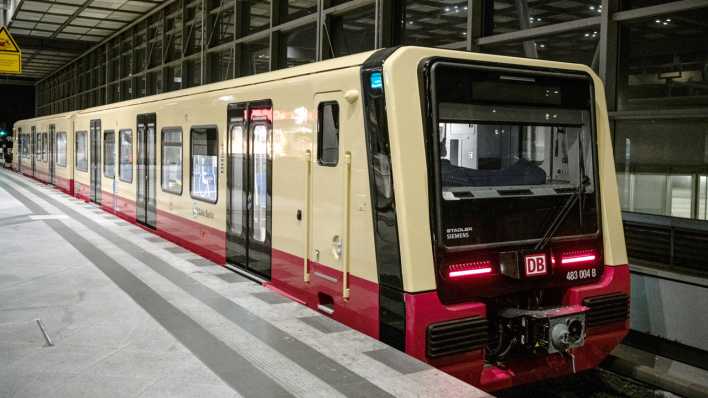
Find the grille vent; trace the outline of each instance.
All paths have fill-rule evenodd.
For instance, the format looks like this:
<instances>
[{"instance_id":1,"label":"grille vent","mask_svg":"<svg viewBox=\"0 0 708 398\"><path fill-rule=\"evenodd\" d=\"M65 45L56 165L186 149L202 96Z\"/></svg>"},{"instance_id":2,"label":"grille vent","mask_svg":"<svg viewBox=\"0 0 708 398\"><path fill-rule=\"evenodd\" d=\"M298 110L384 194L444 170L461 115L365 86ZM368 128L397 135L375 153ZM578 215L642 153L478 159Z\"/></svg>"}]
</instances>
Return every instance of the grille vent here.
<instances>
[{"instance_id":1,"label":"grille vent","mask_svg":"<svg viewBox=\"0 0 708 398\"><path fill-rule=\"evenodd\" d=\"M433 324L428 326L426 343L428 357L437 357L470 351L486 346L488 338L488 323L486 318L480 317L470 317L456 320Z\"/></svg>"},{"instance_id":2,"label":"grille vent","mask_svg":"<svg viewBox=\"0 0 708 398\"><path fill-rule=\"evenodd\" d=\"M599 296L587 298L583 301L583 305L590 308L586 315L586 319L588 327L593 327L626 320L629 315L629 297L621 293Z\"/></svg>"}]
</instances>

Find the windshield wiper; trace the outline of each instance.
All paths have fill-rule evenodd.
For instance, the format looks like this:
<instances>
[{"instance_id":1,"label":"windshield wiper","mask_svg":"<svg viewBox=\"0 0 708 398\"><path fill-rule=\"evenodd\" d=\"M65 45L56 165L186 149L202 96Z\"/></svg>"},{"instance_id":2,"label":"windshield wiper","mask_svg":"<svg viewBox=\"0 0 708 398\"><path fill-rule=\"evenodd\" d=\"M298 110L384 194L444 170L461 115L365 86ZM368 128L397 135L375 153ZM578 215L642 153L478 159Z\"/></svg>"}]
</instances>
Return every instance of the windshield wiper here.
<instances>
[{"instance_id":1,"label":"windshield wiper","mask_svg":"<svg viewBox=\"0 0 708 398\"><path fill-rule=\"evenodd\" d=\"M584 153L582 143L582 135L579 138L579 162L580 182L575 193L570 196L563 205L561 209L551 223L549 227L544 234L543 238L538 242L534 249L537 252L544 250L553 237L560 226L564 222L570 211L577 202L579 202L580 224L582 227L582 216L583 202L585 194L585 186L589 183L589 179L585 174L585 168Z\"/></svg>"},{"instance_id":2,"label":"windshield wiper","mask_svg":"<svg viewBox=\"0 0 708 398\"><path fill-rule=\"evenodd\" d=\"M542 251L546 247L562 223L563 223L570 211L578 201L584 190L584 185L582 182L576 193L572 194L565 202L563 206L551 223L549 227L544 234L543 238L538 242L534 249L535 252Z\"/></svg>"}]
</instances>

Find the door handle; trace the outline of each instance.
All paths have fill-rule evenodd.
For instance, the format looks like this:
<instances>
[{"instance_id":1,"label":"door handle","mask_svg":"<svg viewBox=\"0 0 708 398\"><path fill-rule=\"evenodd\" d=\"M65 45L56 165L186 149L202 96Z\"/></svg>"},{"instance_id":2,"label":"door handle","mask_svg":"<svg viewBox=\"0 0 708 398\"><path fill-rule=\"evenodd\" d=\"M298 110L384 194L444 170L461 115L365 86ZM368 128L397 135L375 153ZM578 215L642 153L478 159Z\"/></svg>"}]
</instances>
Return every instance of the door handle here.
<instances>
[{"instance_id":1,"label":"door handle","mask_svg":"<svg viewBox=\"0 0 708 398\"><path fill-rule=\"evenodd\" d=\"M350 296L349 282L350 252L350 224L351 220L350 213L351 177L351 152L347 151L345 154L344 177L344 197L343 212L344 214L342 248L342 259L343 271L342 269L343 278L342 295L344 300L348 300Z\"/></svg>"},{"instance_id":2,"label":"door handle","mask_svg":"<svg viewBox=\"0 0 708 398\"><path fill-rule=\"evenodd\" d=\"M311 171L312 167L311 164L312 154L311 150L307 150L305 158L306 166L306 176L305 209L305 232L304 243L303 276L304 283L309 283L310 279L309 266L310 234L310 210L311 205L310 201L311 181Z\"/></svg>"}]
</instances>

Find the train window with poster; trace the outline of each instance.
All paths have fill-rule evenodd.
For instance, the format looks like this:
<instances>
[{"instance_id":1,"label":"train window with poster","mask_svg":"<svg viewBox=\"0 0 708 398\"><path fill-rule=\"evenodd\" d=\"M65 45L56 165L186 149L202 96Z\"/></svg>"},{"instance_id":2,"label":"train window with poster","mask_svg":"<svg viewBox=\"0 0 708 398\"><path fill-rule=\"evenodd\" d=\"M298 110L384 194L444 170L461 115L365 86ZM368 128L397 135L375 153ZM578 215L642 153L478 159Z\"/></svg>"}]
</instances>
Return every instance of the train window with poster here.
<instances>
[{"instance_id":1,"label":"train window with poster","mask_svg":"<svg viewBox=\"0 0 708 398\"><path fill-rule=\"evenodd\" d=\"M196 199L213 203L217 203L218 173L218 129L214 126L197 126L191 128L190 137L191 156L190 161L191 178L190 187L191 196Z\"/></svg>"},{"instance_id":2,"label":"train window with poster","mask_svg":"<svg viewBox=\"0 0 708 398\"><path fill-rule=\"evenodd\" d=\"M174 194L181 195L183 188L182 179L183 181L182 152L182 132L181 128L164 128L161 133L162 151L161 183L163 191Z\"/></svg>"},{"instance_id":3,"label":"train window with poster","mask_svg":"<svg viewBox=\"0 0 708 398\"><path fill-rule=\"evenodd\" d=\"M119 130L119 179L124 182L132 183L133 177L133 151L132 130L128 129Z\"/></svg>"},{"instance_id":4,"label":"train window with poster","mask_svg":"<svg viewBox=\"0 0 708 398\"><path fill-rule=\"evenodd\" d=\"M317 148L318 163L323 166L333 167L337 165L339 156L339 107L337 102L323 102L318 105L318 125Z\"/></svg>"},{"instance_id":5,"label":"train window with poster","mask_svg":"<svg viewBox=\"0 0 708 398\"><path fill-rule=\"evenodd\" d=\"M66 167L67 163L67 132L58 132L56 135L56 143L55 147L56 153L55 161L56 165L62 167Z\"/></svg>"},{"instance_id":6,"label":"train window with poster","mask_svg":"<svg viewBox=\"0 0 708 398\"><path fill-rule=\"evenodd\" d=\"M75 165L77 170L87 172L88 168L87 131L78 131L76 134L76 143L75 154L76 158L75 161Z\"/></svg>"},{"instance_id":7,"label":"train window with poster","mask_svg":"<svg viewBox=\"0 0 708 398\"><path fill-rule=\"evenodd\" d=\"M104 167L104 175L108 178L115 178L115 132L112 130L104 131L103 143L104 143L103 153Z\"/></svg>"}]
</instances>

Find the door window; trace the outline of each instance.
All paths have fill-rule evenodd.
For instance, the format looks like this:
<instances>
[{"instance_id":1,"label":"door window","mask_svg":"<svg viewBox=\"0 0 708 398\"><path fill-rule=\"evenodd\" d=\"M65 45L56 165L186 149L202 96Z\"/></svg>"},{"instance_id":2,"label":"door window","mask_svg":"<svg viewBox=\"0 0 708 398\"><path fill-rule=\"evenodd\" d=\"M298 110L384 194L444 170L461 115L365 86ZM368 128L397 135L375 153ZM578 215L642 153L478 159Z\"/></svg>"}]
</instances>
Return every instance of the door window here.
<instances>
[{"instance_id":1,"label":"door window","mask_svg":"<svg viewBox=\"0 0 708 398\"><path fill-rule=\"evenodd\" d=\"M191 137L191 194L193 198L209 202L216 203L217 199L218 175L217 161L218 157L218 133L216 127L192 127L190 135Z\"/></svg>"},{"instance_id":2,"label":"door window","mask_svg":"<svg viewBox=\"0 0 708 398\"><path fill-rule=\"evenodd\" d=\"M121 181L131 183L133 178L133 173L132 130L126 129L124 130L120 130L119 135L119 177Z\"/></svg>"},{"instance_id":3,"label":"door window","mask_svg":"<svg viewBox=\"0 0 708 398\"><path fill-rule=\"evenodd\" d=\"M181 195L182 191L182 130L179 128L162 129L162 189L164 191Z\"/></svg>"},{"instance_id":4,"label":"door window","mask_svg":"<svg viewBox=\"0 0 708 398\"><path fill-rule=\"evenodd\" d=\"M231 131L231 174L232 178L231 185L231 231L238 236L241 236L243 225L243 206L244 202L243 197L244 191L243 170L244 152L243 147L244 142L243 125L237 124L232 126Z\"/></svg>"},{"instance_id":5,"label":"door window","mask_svg":"<svg viewBox=\"0 0 708 398\"><path fill-rule=\"evenodd\" d=\"M268 128L263 124L256 124L253 128L253 156L252 161L254 185L253 186L253 225L252 238L257 241L264 242L266 237L267 221L267 165L268 157L267 144Z\"/></svg>"},{"instance_id":6,"label":"door window","mask_svg":"<svg viewBox=\"0 0 708 398\"><path fill-rule=\"evenodd\" d=\"M114 178L115 174L115 134L113 130L104 132L104 175L109 178Z\"/></svg>"},{"instance_id":7,"label":"door window","mask_svg":"<svg viewBox=\"0 0 708 398\"><path fill-rule=\"evenodd\" d=\"M336 166L338 162L339 150L339 105L335 102L319 103L318 110L318 134L317 151L319 164L325 166Z\"/></svg>"},{"instance_id":8,"label":"door window","mask_svg":"<svg viewBox=\"0 0 708 398\"><path fill-rule=\"evenodd\" d=\"M66 132L60 132L56 134L56 147L55 145L56 155L55 162L58 166L62 167L66 167L67 163L67 136Z\"/></svg>"},{"instance_id":9,"label":"door window","mask_svg":"<svg viewBox=\"0 0 708 398\"><path fill-rule=\"evenodd\" d=\"M76 156L76 160L75 162L77 170L88 172L87 143L87 131L80 131L76 133L76 151L75 149Z\"/></svg>"}]
</instances>

